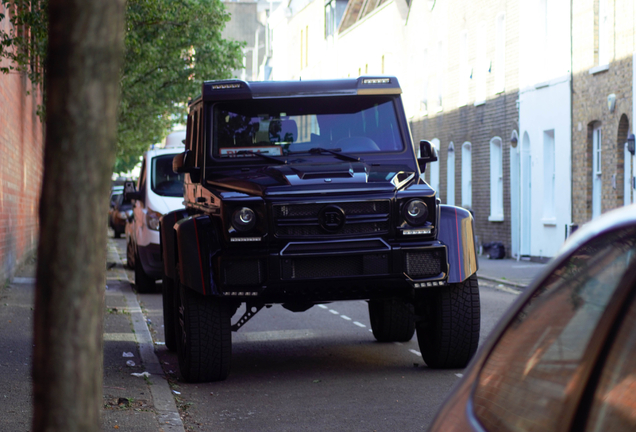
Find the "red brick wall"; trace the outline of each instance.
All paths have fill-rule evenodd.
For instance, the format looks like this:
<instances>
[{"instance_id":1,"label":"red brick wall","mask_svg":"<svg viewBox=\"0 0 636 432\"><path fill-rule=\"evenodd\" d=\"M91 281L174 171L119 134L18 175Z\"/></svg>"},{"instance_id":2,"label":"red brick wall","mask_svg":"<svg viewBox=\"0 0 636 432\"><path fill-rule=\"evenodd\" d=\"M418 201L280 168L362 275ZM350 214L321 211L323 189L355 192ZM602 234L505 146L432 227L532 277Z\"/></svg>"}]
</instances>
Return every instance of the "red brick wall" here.
<instances>
[{"instance_id":1,"label":"red brick wall","mask_svg":"<svg viewBox=\"0 0 636 432\"><path fill-rule=\"evenodd\" d=\"M43 167L43 128L36 111L41 95L38 89L33 89L27 78L20 74L0 74L0 260L0 285L13 275L18 266L35 251L38 235L38 209Z\"/></svg>"}]
</instances>

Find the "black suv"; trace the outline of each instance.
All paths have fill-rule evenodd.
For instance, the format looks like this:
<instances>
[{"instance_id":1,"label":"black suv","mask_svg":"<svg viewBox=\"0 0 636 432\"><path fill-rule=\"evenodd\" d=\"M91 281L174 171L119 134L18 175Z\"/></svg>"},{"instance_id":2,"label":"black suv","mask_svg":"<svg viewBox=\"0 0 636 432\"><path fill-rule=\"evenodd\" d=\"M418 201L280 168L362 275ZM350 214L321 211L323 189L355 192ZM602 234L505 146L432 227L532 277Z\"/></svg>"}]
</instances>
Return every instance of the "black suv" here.
<instances>
[{"instance_id":1,"label":"black suv","mask_svg":"<svg viewBox=\"0 0 636 432\"><path fill-rule=\"evenodd\" d=\"M182 379L191 382L223 380L229 373L231 357L231 331L236 331L263 307L277 304L298 313L318 304L344 300L368 300L371 328L378 342L409 341L416 330L422 356L430 368L460 368L465 366L477 349L480 325L480 302L476 276L477 264L471 213L461 208L439 204L435 191L421 178L427 164L437 160L436 150L426 140L419 143L420 158L416 156L400 96L401 90L395 77L362 77L357 79L281 82L210 81L203 84L202 95L190 103L185 152L174 158L173 170L185 174L185 209L166 214L161 220L161 244L165 271L163 295L166 345L177 352ZM231 318L243 303L246 312L232 324Z\"/></svg>"}]
</instances>

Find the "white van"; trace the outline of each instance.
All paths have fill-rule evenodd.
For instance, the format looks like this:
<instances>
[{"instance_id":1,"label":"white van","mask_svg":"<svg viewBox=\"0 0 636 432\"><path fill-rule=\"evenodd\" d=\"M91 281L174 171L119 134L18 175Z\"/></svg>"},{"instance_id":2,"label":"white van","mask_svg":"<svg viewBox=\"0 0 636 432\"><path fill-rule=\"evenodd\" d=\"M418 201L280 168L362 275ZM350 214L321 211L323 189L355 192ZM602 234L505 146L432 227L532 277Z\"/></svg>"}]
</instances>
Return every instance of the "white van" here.
<instances>
[{"instance_id":1,"label":"white van","mask_svg":"<svg viewBox=\"0 0 636 432\"><path fill-rule=\"evenodd\" d=\"M126 199L133 199L133 215L126 228L127 252L127 265L135 271L135 283L137 291L142 293L155 290L155 281L161 279L163 272L162 257L160 251L160 237L159 232L161 216L176 209L183 208L183 174L177 174L172 171L172 161L174 156L183 152L184 148L185 131L178 131L170 134L166 139L166 146L162 149L150 150L144 153L140 174L135 191L134 184L128 184L126 188Z\"/></svg>"}]
</instances>

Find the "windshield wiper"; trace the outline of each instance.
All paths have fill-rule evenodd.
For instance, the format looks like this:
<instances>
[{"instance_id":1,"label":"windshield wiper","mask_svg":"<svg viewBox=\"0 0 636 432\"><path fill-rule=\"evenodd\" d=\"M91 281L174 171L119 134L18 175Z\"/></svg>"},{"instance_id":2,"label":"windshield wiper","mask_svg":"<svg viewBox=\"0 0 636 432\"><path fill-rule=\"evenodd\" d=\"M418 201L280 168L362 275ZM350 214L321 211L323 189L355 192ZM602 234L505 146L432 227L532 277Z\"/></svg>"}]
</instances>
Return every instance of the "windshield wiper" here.
<instances>
[{"instance_id":1,"label":"windshield wiper","mask_svg":"<svg viewBox=\"0 0 636 432\"><path fill-rule=\"evenodd\" d=\"M290 154L307 153L314 155L314 154L318 154L328 153L333 155L342 160L360 162L361 158L349 155L345 153L341 153L342 149L338 148L334 149L328 149L320 147L315 147L310 149L306 152L290 152Z\"/></svg>"},{"instance_id":2,"label":"windshield wiper","mask_svg":"<svg viewBox=\"0 0 636 432\"><path fill-rule=\"evenodd\" d=\"M237 155L241 155L245 154L254 155L262 158L267 160L275 162L279 164L287 164L287 160L282 160L275 157L264 154L263 153L255 152L251 150L243 150L236 152Z\"/></svg>"}]
</instances>

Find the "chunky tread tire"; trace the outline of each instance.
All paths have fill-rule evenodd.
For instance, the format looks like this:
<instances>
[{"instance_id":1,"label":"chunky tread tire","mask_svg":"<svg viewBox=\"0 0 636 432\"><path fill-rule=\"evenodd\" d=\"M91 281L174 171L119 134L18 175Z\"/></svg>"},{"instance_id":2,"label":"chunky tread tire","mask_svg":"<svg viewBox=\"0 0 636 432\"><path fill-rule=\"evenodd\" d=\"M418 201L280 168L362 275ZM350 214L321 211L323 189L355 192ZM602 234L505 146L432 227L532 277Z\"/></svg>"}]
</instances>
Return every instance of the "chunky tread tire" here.
<instances>
[{"instance_id":1,"label":"chunky tread tire","mask_svg":"<svg viewBox=\"0 0 636 432\"><path fill-rule=\"evenodd\" d=\"M179 331L178 340L178 359L181 376L184 381L192 383L202 382L221 381L226 379L230 370L232 345L231 336L231 316L230 307L223 299L199 294L181 285L177 299L179 303L178 326Z\"/></svg>"},{"instance_id":2,"label":"chunky tread tire","mask_svg":"<svg viewBox=\"0 0 636 432\"><path fill-rule=\"evenodd\" d=\"M418 342L422 356L427 365L432 368L462 368L466 366L476 351L478 346L480 330L480 303L478 283L476 275L473 275L462 283L452 284L432 295L424 306L424 320L418 321L416 325Z\"/></svg>"},{"instance_id":3,"label":"chunky tread tire","mask_svg":"<svg viewBox=\"0 0 636 432\"><path fill-rule=\"evenodd\" d=\"M146 274L146 273L143 269L139 255L136 255L134 260L135 264L134 266L135 286L138 293L149 293L155 291L155 280Z\"/></svg>"},{"instance_id":4,"label":"chunky tread tire","mask_svg":"<svg viewBox=\"0 0 636 432\"><path fill-rule=\"evenodd\" d=\"M162 295L163 311L164 333L165 346L170 351L177 351L177 331L175 327L176 315L174 310L175 294L175 288L174 281L164 275L162 282Z\"/></svg>"},{"instance_id":5,"label":"chunky tread tire","mask_svg":"<svg viewBox=\"0 0 636 432\"><path fill-rule=\"evenodd\" d=\"M377 341L382 342L405 342L411 340L414 334L415 330L414 309L412 304L400 299L388 299L384 300L370 300L368 304L370 320L373 334Z\"/></svg>"}]
</instances>

